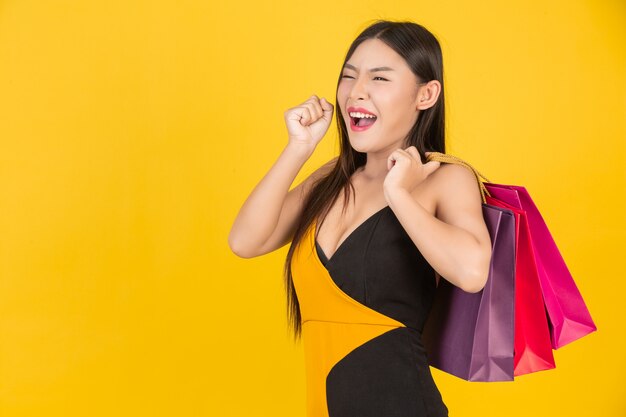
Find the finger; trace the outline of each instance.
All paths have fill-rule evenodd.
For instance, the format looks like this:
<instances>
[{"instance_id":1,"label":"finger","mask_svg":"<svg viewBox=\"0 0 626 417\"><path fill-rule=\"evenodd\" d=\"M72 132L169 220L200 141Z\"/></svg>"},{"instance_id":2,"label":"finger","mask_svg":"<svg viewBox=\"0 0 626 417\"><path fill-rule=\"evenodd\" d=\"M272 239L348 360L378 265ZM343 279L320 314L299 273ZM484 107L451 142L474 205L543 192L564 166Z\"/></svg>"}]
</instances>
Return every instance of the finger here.
<instances>
[{"instance_id":1,"label":"finger","mask_svg":"<svg viewBox=\"0 0 626 417\"><path fill-rule=\"evenodd\" d=\"M303 103L303 107L307 108L310 114L313 121L315 121L321 117L322 113L321 107L319 110L318 110L313 103L308 102L304 102L306 103Z\"/></svg>"},{"instance_id":2,"label":"finger","mask_svg":"<svg viewBox=\"0 0 626 417\"><path fill-rule=\"evenodd\" d=\"M325 117L331 115L333 111L334 107L333 107L332 103L328 102L325 98L322 98L320 102L321 107L324 112L324 115Z\"/></svg>"},{"instance_id":3,"label":"finger","mask_svg":"<svg viewBox=\"0 0 626 417\"><path fill-rule=\"evenodd\" d=\"M424 168L426 172L426 176L428 176L438 169L440 165L440 161L429 161L431 162L427 162L424 166Z\"/></svg>"},{"instance_id":4,"label":"finger","mask_svg":"<svg viewBox=\"0 0 626 417\"><path fill-rule=\"evenodd\" d=\"M407 161L411 158L409 154L405 151L399 148L398 148L389 155L388 160L388 170L392 168L394 166L400 163L402 163L402 161Z\"/></svg>"},{"instance_id":5,"label":"finger","mask_svg":"<svg viewBox=\"0 0 626 417\"><path fill-rule=\"evenodd\" d=\"M312 95L306 103L309 103L312 107L313 113L316 118L322 117L323 113L323 110L321 106L319 101L320 101L317 95Z\"/></svg>"},{"instance_id":6,"label":"finger","mask_svg":"<svg viewBox=\"0 0 626 417\"><path fill-rule=\"evenodd\" d=\"M315 109L317 114L317 117L322 117L324 114L324 110L321 105L321 100L315 95L311 97L313 97L315 98L312 103L313 103Z\"/></svg>"},{"instance_id":7,"label":"finger","mask_svg":"<svg viewBox=\"0 0 626 417\"><path fill-rule=\"evenodd\" d=\"M387 159L387 169L390 170L397 162L398 158L397 151L395 151L391 153Z\"/></svg>"},{"instance_id":8,"label":"finger","mask_svg":"<svg viewBox=\"0 0 626 417\"><path fill-rule=\"evenodd\" d=\"M398 155L399 156L395 159L412 159L412 157L411 153L406 150L399 148L395 151Z\"/></svg>"},{"instance_id":9,"label":"finger","mask_svg":"<svg viewBox=\"0 0 626 417\"><path fill-rule=\"evenodd\" d=\"M310 122L312 118L310 112L310 110L306 107L299 107L298 109L298 113L300 117L300 124L303 126L307 126Z\"/></svg>"},{"instance_id":10,"label":"finger","mask_svg":"<svg viewBox=\"0 0 626 417\"><path fill-rule=\"evenodd\" d=\"M415 160L419 160L421 163L421 160L419 152L415 146L411 146L406 149L406 150Z\"/></svg>"}]
</instances>

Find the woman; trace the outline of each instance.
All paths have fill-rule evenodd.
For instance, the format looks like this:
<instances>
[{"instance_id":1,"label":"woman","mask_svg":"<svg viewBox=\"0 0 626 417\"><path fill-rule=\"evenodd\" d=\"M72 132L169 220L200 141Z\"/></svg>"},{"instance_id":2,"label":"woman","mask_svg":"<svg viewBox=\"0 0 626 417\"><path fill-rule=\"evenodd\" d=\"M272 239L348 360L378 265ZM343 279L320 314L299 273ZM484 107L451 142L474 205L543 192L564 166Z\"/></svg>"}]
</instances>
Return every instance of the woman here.
<instances>
[{"instance_id":1,"label":"woman","mask_svg":"<svg viewBox=\"0 0 626 417\"><path fill-rule=\"evenodd\" d=\"M421 336L440 276L468 292L480 292L487 280L492 246L482 214L480 191L472 171L460 165L425 161L429 151L445 152L442 54L438 41L426 28L411 22L377 21L358 35L346 54L335 97L340 110L336 115L340 141L340 155L322 166L289 192L293 180L329 128L334 108L331 103L314 95L305 102L284 112L290 140L273 167L251 193L238 215L229 237L229 245L237 255L247 258L269 253L291 242L285 267L289 323L296 338L303 337L307 380L307 417L448 416L448 410L432 377Z\"/></svg>"}]
</instances>

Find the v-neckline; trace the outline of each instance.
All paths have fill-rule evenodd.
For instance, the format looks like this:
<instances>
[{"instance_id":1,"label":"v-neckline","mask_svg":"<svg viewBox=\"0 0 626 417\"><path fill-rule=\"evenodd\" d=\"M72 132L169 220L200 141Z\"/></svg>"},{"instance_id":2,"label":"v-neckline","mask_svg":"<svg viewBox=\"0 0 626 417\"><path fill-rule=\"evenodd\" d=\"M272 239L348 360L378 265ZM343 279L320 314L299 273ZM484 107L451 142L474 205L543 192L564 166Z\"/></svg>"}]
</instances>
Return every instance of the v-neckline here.
<instances>
[{"instance_id":1,"label":"v-neckline","mask_svg":"<svg viewBox=\"0 0 626 417\"><path fill-rule=\"evenodd\" d=\"M314 243L320 251L326 258L326 265L329 265L336 256L337 254L345 245L355 233L371 220L381 213L386 209L390 208L389 204L385 206L378 210L368 217L352 230L338 246L330 257L328 257L321 246L317 241L318 225L317 219L315 219L313 231L314 231L313 238Z\"/></svg>"}]
</instances>

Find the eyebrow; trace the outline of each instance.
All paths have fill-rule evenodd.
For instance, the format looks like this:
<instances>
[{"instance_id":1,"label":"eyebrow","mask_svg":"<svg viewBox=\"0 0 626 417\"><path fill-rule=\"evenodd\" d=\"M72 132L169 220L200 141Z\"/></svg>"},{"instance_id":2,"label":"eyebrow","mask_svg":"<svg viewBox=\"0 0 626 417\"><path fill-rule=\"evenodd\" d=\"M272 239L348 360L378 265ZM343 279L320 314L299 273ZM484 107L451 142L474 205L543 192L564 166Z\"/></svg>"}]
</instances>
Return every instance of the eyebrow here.
<instances>
[{"instance_id":1,"label":"eyebrow","mask_svg":"<svg viewBox=\"0 0 626 417\"><path fill-rule=\"evenodd\" d=\"M369 72L391 71L394 71L394 69L389 67L377 67L369 69ZM356 67L350 64L346 63L344 67L347 68L351 69L356 71L357 69Z\"/></svg>"}]
</instances>

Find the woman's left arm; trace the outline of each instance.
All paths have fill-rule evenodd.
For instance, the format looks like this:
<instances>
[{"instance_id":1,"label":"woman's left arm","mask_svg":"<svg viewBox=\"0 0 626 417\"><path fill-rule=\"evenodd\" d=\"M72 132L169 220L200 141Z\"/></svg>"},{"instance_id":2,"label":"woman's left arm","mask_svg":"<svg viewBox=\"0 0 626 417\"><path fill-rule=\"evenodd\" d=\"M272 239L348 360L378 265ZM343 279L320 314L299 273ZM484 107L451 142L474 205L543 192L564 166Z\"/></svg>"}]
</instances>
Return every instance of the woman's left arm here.
<instances>
[{"instance_id":1,"label":"woman's left arm","mask_svg":"<svg viewBox=\"0 0 626 417\"><path fill-rule=\"evenodd\" d=\"M398 219L426 260L438 274L454 285L468 292L474 293L482 290L488 278L492 248L491 240L482 213L482 200L478 183L472 171L466 167L451 163L444 163L431 174L436 191L436 217L430 214L406 189L399 187L387 191L389 204Z\"/></svg>"}]
</instances>

